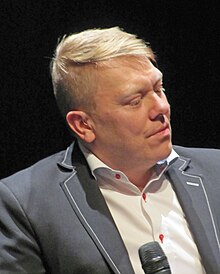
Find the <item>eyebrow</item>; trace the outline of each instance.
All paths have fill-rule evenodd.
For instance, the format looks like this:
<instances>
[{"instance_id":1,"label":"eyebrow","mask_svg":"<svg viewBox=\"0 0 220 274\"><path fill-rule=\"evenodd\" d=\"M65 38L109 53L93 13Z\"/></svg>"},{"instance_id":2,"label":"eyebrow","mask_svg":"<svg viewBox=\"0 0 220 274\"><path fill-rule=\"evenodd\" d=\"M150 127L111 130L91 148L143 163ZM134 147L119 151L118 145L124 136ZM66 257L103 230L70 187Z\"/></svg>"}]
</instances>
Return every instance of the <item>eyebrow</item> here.
<instances>
[{"instance_id":1,"label":"eyebrow","mask_svg":"<svg viewBox=\"0 0 220 274\"><path fill-rule=\"evenodd\" d=\"M156 81L155 84L159 84L157 83L163 80L163 73L159 71L159 73Z\"/></svg>"},{"instance_id":2,"label":"eyebrow","mask_svg":"<svg viewBox=\"0 0 220 274\"><path fill-rule=\"evenodd\" d=\"M129 93L126 92L128 92L129 88L128 87L123 91L125 92L128 94L124 94L124 96L123 96L125 99L138 93L142 91L141 90L143 90L147 88L145 87L149 85L147 85L142 83L138 91L137 89L136 91L136 87L132 88ZM151 83L150 81L150 86L152 83L152 87L156 86L160 82L163 80L163 73L158 69L157 69L158 71L157 76L155 82Z\"/></svg>"}]
</instances>

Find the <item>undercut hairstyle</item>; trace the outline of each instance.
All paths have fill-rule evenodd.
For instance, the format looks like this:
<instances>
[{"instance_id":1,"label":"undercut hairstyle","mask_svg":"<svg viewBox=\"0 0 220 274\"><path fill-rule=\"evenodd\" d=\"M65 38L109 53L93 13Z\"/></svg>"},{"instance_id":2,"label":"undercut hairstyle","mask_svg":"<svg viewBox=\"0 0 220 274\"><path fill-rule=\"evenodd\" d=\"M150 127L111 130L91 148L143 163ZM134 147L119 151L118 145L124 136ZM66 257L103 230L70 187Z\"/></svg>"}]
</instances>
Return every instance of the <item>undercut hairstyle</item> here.
<instances>
[{"instance_id":1,"label":"undercut hairstyle","mask_svg":"<svg viewBox=\"0 0 220 274\"><path fill-rule=\"evenodd\" d=\"M53 87L56 100L62 114L65 118L68 112L72 110L81 110L88 111L95 108L94 96L96 89L96 78L98 75L98 69L104 66L108 66L113 58L124 56L135 56L143 58L147 58L151 61L155 62L155 56L148 43L134 35L128 33L117 27L113 27L106 29L91 29L78 33L64 36L57 45L55 52L50 65Z\"/></svg>"}]
</instances>

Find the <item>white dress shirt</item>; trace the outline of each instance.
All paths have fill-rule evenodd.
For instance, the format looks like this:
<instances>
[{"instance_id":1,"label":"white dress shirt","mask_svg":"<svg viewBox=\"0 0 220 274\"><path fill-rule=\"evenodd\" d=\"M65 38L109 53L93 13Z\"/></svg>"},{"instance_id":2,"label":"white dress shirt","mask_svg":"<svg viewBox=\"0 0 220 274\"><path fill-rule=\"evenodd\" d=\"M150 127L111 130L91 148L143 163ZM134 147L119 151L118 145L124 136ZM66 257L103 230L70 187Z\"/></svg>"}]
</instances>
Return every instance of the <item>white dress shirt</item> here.
<instances>
[{"instance_id":1,"label":"white dress shirt","mask_svg":"<svg viewBox=\"0 0 220 274\"><path fill-rule=\"evenodd\" d=\"M141 192L135 185L130 182L125 174L119 171L111 169L98 159L96 156L80 145L89 165L91 170L97 181L118 229L126 247L135 273L140 274L144 273L142 269L138 253L139 247L144 244L153 241L159 242L168 259L172 274L204 274L205 271L202 265L200 256L194 242L186 220L175 193L170 183L164 174L169 165L178 155L173 151L167 159L159 162L155 167L155 171L150 180Z\"/></svg>"}]
</instances>

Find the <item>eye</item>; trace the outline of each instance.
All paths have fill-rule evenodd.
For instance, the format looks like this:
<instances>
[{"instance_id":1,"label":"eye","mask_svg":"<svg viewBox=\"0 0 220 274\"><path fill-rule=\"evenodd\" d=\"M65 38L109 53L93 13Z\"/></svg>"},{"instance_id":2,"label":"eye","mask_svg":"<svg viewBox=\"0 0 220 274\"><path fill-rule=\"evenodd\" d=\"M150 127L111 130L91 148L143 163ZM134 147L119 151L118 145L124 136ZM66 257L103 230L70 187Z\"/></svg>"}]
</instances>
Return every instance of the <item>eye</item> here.
<instances>
[{"instance_id":1,"label":"eye","mask_svg":"<svg viewBox=\"0 0 220 274\"><path fill-rule=\"evenodd\" d=\"M156 92L159 96L160 94L165 92L165 88L163 88L162 86L158 88L155 90L155 94Z\"/></svg>"},{"instance_id":2,"label":"eye","mask_svg":"<svg viewBox=\"0 0 220 274\"><path fill-rule=\"evenodd\" d=\"M141 98L139 98L134 100L133 100L129 102L129 105L132 107L138 106L140 104L141 100Z\"/></svg>"},{"instance_id":3,"label":"eye","mask_svg":"<svg viewBox=\"0 0 220 274\"><path fill-rule=\"evenodd\" d=\"M139 93L139 94L135 96L131 99L129 100L128 105L131 107L136 107L140 105L142 100L144 96L144 95L143 93Z\"/></svg>"}]
</instances>

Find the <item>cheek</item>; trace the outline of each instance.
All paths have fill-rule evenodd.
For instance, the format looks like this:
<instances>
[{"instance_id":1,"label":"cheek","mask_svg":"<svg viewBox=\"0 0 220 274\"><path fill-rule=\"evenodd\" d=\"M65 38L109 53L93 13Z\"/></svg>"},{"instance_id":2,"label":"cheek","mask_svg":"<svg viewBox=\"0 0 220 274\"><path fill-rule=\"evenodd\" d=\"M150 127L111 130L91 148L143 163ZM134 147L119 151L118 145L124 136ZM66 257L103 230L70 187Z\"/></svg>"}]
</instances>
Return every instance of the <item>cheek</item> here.
<instances>
[{"instance_id":1,"label":"cheek","mask_svg":"<svg viewBox=\"0 0 220 274\"><path fill-rule=\"evenodd\" d=\"M124 139L128 136L132 136L133 137L137 135L141 135L146 129L147 125L147 116L146 111L135 111L131 112L119 110L117 110L112 111L102 111L98 116L96 121L97 129L103 133L104 135L104 131L110 135L114 135L123 136Z\"/></svg>"},{"instance_id":2,"label":"cheek","mask_svg":"<svg viewBox=\"0 0 220 274\"><path fill-rule=\"evenodd\" d=\"M117 131L120 126L121 122L119 118L116 118L112 112L103 112L97 114L94 120L96 134L104 136L107 135L112 135L116 134Z\"/></svg>"},{"instance_id":3,"label":"cheek","mask_svg":"<svg viewBox=\"0 0 220 274\"><path fill-rule=\"evenodd\" d=\"M120 125L121 131L125 132L125 134L127 133L128 135L135 136L139 136L143 134L146 129L147 125L147 118L144 116L140 114L137 114L130 117L127 117L120 120Z\"/></svg>"}]
</instances>

